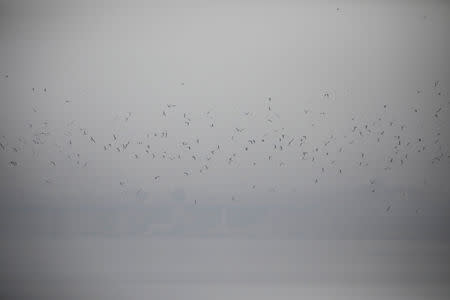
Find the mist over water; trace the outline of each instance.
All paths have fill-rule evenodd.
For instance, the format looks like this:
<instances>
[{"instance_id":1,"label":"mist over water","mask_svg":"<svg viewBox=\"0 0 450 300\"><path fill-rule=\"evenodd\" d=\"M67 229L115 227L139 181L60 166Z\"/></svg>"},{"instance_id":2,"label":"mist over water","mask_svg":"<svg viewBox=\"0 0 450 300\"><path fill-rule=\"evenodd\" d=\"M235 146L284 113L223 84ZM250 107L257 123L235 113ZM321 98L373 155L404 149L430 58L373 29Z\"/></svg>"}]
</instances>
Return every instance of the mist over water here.
<instances>
[{"instance_id":1,"label":"mist over water","mask_svg":"<svg viewBox=\"0 0 450 300\"><path fill-rule=\"evenodd\" d=\"M271 299L281 297L287 299L302 297L313 299L419 299L427 298L445 299L449 291L448 253L449 249L448 243L436 242L370 240L366 241L348 240L317 240L235 239L214 238L202 239L169 239L134 237L111 238L99 237L72 238L66 239L45 239L33 240L32 250L29 242L15 240L2 246L2 257L8 256L15 258L2 264L8 267L9 273L2 271L2 290L13 297L52 299L64 298L71 299L97 298L102 299L141 299L149 297L161 299L188 298L246 299L251 298ZM35 253L40 253L37 261Z\"/></svg>"},{"instance_id":2,"label":"mist over water","mask_svg":"<svg viewBox=\"0 0 450 300\"><path fill-rule=\"evenodd\" d=\"M450 185L450 91L450 4L445 1L228 1L4 1L0 1L0 264L0 296L4 299L439 299L448 299L450 282Z\"/></svg>"}]
</instances>

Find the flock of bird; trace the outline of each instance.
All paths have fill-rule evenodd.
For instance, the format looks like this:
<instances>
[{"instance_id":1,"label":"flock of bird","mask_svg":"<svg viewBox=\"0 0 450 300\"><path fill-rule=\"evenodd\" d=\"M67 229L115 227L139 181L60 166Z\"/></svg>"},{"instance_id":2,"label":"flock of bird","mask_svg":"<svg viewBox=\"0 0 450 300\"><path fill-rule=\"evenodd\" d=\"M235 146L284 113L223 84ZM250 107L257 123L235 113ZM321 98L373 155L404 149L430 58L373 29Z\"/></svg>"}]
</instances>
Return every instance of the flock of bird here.
<instances>
[{"instance_id":1,"label":"flock of bird","mask_svg":"<svg viewBox=\"0 0 450 300\"><path fill-rule=\"evenodd\" d=\"M112 152L134 159L171 160L190 160L198 165L197 169L182 170L184 177L192 176L196 173L204 174L214 167L214 161L221 159L229 165L241 166L236 162L245 153L260 152L263 150L266 161L274 167L282 167L289 163L282 158L285 152L295 153L296 160L314 162L319 174L330 172L341 177L345 170L350 168L367 167L370 163L366 152L358 152L353 163L338 164L338 156L345 151L354 151L353 146L364 139L375 146L383 142L389 145L389 152L385 154L384 170L388 171L402 166L418 155L428 158L431 164L450 164L450 155L448 142L441 138L441 131L435 132L433 136L412 136L404 133L408 125L386 118L385 114L389 109L389 104L380 104L380 115L372 120L362 121L352 117L352 125L345 134L339 135L335 133L328 136L320 143L312 143L312 136L291 134L288 129L275 127L275 121L282 118L275 110L274 98L269 97L260 100L266 111L265 122L273 127L262 135L254 134L248 127L233 127L229 133L229 140L207 148L202 145L202 140L197 136L175 142L179 146L171 151L155 151L155 144L169 138L168 130L144 133L141 139L133 139L115 132L110 132L108 140L93 136L87 128L80 126L75 120L68 123L64 144L70 148L75 144L74 136L78 135L93 147L99 148L106 152ZM0 138L0 151L5 158L8 152L22 152L29 141L36 147L46 143L47 137L51 135L48 120L37 124L27 123L30 132L29 140L22 137L8 137L3 134ZM183 126L189 127L195 121L190 112L180 111L177 105L171 103L162 108L161 118L168 119L175 113L182 115ZM86 167L88 163L80 152L66 152L65 156L77 166ZM449 107L438 106L429 118L439 122L445 112L450 112ZM213 130L216 122L210 110L204 113L208 121L206 126ZM433 94L444 97L439 85L439 80L433 83ZM377 180L373 178L367 183L370 192L375 193ZM20 166L22 162L18 160L8 160L9 166L15 168ZM309 108L304 108L300 114L307 116L315 113ZM233 143L239 150L227 151L226 143ZM47 93L47 88L33 88L32 93ZM123 118L124 122L132 121L133 115L130 111ZM164 179L160 174L154 174L151 179L156 182ZM316 175L311 184L320 185L321 177ZM322 94L323 99L331 101L330 91ZM48 161L49 167L56 167L58 159ZM419 113L419 107L414 107L405 113ZM315 112L318 116L325 117L328 112ZM116 183L123 187L127 185L127 180ZM243 116L250 117L254 112L243 112ZM250 184L248 189L255 190L256 184ZM33 113L38 114L38 107L32 107ZM66 105L70 105L72 100L63 100ZM253 160L249 166L256 166L257 161ZM61 153L66 149L57 144ZM232 194L231 201L236 200L236 195ZM387 205L386 212L391 211L391 206ZM45 179L45 183L52 183L50 179ZM417 90L417 95L424 92Z\"/></svg>"}]
</instances>

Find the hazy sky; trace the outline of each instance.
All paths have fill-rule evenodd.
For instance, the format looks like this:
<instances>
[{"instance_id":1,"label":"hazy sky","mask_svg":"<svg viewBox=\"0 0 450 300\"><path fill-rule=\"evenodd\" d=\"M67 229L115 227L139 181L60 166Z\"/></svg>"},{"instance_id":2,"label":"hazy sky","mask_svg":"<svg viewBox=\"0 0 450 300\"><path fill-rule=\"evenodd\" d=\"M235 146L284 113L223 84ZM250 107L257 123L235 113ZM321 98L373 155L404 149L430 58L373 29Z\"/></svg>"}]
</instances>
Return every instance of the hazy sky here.
<instances>
[{"instance_id":1,"label":"hazy sky","mask_svg":"<svg viewBox=\"0 0 450 300\"><path fill-rule=\"evenodd\" d=\"M313 198L317 206L308 217L328 219L332 215L448 215L448 210L450 165L449 151L450 5L445 1L226 1L5 1L1 1L0 8L0 140L5 149L0 149L1 192L4 205L69 205L100 203L104 205L121 203L125 207L160 205L170 210L181 202L190 207L197 201L197 206L246 206L258 216L258 208L273 207L287 202L303 213ZM224 213L201 211L205 220L211 218L220 223Z\"/></svg>"},{"instance_id":2,"label":"hazy sky","mask_svg":"<svg viewBox=\"0 0 450 300\"><path fill-rule=\"evenodd\" d=\"M0 293L1 299L412 299L449 299L450 289L450 130L450 1L215 1L112 1L0 0Z\"/></svg>"}]
</instances>

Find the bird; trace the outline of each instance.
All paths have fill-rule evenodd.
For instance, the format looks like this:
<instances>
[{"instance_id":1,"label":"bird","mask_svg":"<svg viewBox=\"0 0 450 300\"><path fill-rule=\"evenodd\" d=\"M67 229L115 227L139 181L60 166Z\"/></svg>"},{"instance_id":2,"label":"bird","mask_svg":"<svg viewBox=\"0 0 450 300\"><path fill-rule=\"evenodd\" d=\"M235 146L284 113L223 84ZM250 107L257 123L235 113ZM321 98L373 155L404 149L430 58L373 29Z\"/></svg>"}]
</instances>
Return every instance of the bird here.
<instances>
[{"instance_id":1,"label":"bird","mask_svg":"<svg viewBox=\"0 0 450 300\"><path fill-rule=\"evenodd\" d=\"M442 110L442 107L440 107L435 113L435 115L436 119L438 117L438 113Z\"/></svg>"},{"instance_id":2,"label":"bird","mask_svg":"<svg viewBox=\"0 0 450 300\"><path fill-rule=\"evenodd\" d=\"M19 164L15 161L10 161L9 163L10 165L15 167L16 166Z\"/></svg>"}]
</instances>

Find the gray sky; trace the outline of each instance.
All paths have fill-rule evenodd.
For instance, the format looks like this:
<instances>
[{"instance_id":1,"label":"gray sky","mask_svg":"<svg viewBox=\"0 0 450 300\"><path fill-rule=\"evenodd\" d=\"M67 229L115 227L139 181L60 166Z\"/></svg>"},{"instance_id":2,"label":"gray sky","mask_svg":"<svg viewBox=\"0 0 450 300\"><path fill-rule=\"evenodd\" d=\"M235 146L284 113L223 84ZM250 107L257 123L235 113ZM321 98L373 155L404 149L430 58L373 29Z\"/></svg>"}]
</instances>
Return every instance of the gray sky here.
<instances>
[{"instance_id":1,"label":"gray sky","mask_svg":"<svg viewBox=\"0 0 450 300\"><path fill-rule=\"evenodd\" d=\"M450 201L450 1L112 1L0 0L0 295L6 299L449 299Z\"/></svg>"},{"instance_id":2,"label":"gray sky","mask_svg":"<svg viewBox=\"0 0 450 300\"><path fill-rule=\"evenodd\" d=\"M115 231L122 217L133 224L131 231L177 232L176 226L215 233L217 226L235 226L237 231L266 232L267 223L279 226L281 233L291 230L293 225L282 225L283 218L302 219L305 225L339 216L337 224L354 217L351 227L361 223L360 216L401 216L414 232L431 217L448 215L450 163L449 153L450 5L445 1L371 1L354 2L302 1L229 2L137 1L2 1L0 5L0 142L6 148L0 150L2 205L48 229L61 222L57 208L64 207L75 220L80 217L69 208L82 204L85 220L102 223L100 231ZM38 210L41 206L56 209L49 222ZM144 225L136 225L135 215L143 212ZM157 207L166 213L151 214Z\"/></svg>"}]
</instances>

